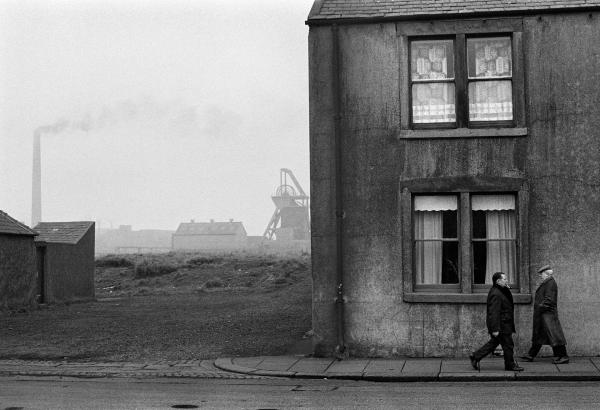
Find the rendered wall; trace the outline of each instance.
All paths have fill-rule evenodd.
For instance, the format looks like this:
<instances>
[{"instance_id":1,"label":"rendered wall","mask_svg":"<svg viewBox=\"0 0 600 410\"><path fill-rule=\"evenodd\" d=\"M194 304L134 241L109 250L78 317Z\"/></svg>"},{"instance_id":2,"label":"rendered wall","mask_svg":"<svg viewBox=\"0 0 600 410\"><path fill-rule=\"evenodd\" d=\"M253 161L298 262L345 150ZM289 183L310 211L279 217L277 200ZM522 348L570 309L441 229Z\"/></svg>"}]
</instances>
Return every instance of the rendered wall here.
<instances>
[{"instance_id":1,"label":"rendered wall","mask_svg":"<svg viewBox=\"0 0 600 410\"><path fill-rule=\"evenodd\" d=\"M32 236L14 235L6 235L0 234L0 309L9 309L32 306L35 302L36 284L37 273L36 268L36 258L34 241Z\"/></svg>"},{"instance_id":2,"label":"rendered wall","mask_svg":"<svg viewBox=\"0 0 600 410\"><path fill-rule=\"evenodd\" d=\"M415 140L398 140L397 135L399 122L399 74L400 58L395 23L339 26L342 165L344 216L343 235L346 343L353 356L464 356L486 340L484 304L405 303L402 299L402 267L398 181L403 179L437 177L522 177L529 181L529 250L531 291L535 293L535 267L547 262L553 263L559 288L559 309L570 352L574 354L599 354L595 343L600 337L600 260L598 253L600 242L600 160L600 87L597 80L600 51L600 13L564 14L524 17L523 43L528 137ZM336 287L334 100L334 80L332 27L310 27L309 41L312 247L313 269L313 327L316 333L315 353L330 355L336 344L335 291ZM516 309L517 335L515 339L517 352L527 350L531 334L532 305L518 305Z\"/></svg>"},{"instance_id":3,"label":"rendered wall","mask_svg":"<svg viewBox=\"0 0 600 410\"><path fill-rule=\"evenodd\" d=\"M530 135L528 142L526 172L531 183L530 198L530 231L532 263L553 262L556 268L555 275L559 288L559 311L569 350L575 354L599 355L600 325L600 194L600 88L598 72L600 65L600 13L586 14L545 16L540 20L533 18L525 19L526 35L524 42L526 49L529 85L527 89Z\"/></svg>"}]
</instances>

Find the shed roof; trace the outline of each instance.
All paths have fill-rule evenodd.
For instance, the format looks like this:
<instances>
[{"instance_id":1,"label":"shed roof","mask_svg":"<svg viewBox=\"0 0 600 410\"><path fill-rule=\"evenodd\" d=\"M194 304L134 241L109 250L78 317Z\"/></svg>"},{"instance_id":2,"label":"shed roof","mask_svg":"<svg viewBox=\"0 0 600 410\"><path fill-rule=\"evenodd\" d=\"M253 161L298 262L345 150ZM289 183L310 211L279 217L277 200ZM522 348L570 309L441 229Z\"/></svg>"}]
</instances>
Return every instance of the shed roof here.
<instances>
[{"instance_id":1,"label":"shed roof","mask_svg":"<svg viewBox=\"0 0 600 410\"><path fill-rule=\"evenodd\" d=\"M24 224L11 217L6 213L0 210L0 234L23 235L34 236L39 234Z\"/></svg>"},{"instance_id":2,"label":"shed roof","mask_svg":"<svg viewBox=\"0 0 600 410\"><path fill-rule=\"evenodd\" d=\"M246 235L246 232L242 222L237 222L232 221L228 222L197 222L181 223L174 235L232 235L241 234Z\"/></svg>"},{"instance_id":3,"label":"shed roof","mask_svg":"<svg viewBox=\"0 0 600 410\"><path fill-rule=\"evenodd\" d=\"M74 222L41 222L34 228L40 234L36 239L36 241L44 241L50 243L55 243L76 244L88 231L95 223L91 221L76 221Z\"/></svg>"},{"instance_id":4,"label":"shed roof","mask_svg":"<svg viewBox=\"0 0 600 410\"><path fill-rule=\"evenodd\" d=\"M600 0L489 0L485 1L477 0L316 0L308 16L307 24L332 22L336 20L381 19L398 19L415 17L435 17L449 15L465 15L498 14L496 15L537 12L550 10L554 11L588 9L600 8Z\"/></svg>"}]
</instances>

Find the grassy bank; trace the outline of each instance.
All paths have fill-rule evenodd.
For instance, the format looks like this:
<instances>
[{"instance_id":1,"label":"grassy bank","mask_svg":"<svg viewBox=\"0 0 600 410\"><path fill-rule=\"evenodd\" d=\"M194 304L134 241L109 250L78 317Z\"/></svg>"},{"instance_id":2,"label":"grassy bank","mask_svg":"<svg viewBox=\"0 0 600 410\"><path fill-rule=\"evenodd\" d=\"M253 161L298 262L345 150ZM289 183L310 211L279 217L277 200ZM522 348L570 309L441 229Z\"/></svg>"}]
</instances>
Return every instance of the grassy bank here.
<instances>
[{"instance_id":1,"label":"grassy bank","mask_svg":"<svg viewBox=\"0 0 600 410\"><path fill-rule=\"evenodd\" d=\"M170 253L159 255L106 256L96 261L96 302L48 306L33 311L16 313L0 312L0 358L107 360L161 360L206 359L222 356L248 356L284 354L292 348L310 328L310 255L282 256L247 254L202 254Z\"/></svg>"}]
</instances>

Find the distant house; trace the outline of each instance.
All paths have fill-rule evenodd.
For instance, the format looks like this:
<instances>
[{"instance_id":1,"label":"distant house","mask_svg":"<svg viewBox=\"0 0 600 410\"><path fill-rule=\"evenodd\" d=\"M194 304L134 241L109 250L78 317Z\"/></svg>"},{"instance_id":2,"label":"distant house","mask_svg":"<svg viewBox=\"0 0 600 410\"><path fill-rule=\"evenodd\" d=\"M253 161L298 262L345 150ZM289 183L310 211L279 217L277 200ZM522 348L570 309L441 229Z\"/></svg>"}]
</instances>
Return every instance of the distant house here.
<instances>
[{"instance_id":1,"label":"distant house","mask_svg":"<svg viewBox=\"0 0 600 410\"><path fill-rule=\"evenodd\" d=\"M96 229L96 254L116 253L149 252L154 252L167 251L171 250L172 235L174 231L170 230L147 229L139 230L133 230L131 225L121 225L116 229Z\"/></svg>"},{"instance_id":2,"label":"distant house","mask_svg":"<svg viewBox=\"0 0 600 410\"><path fill-rule=\"evenodd\" d=\"M212 220L209 222L197 222L181 223L176 231L172 236L172 248L183 250L209 250L236 249L245 247L247 240L247 234L242 222L234 222L232 219L227 222L216 222Z\"/></svg>"},{"instance_id":3,"label":"distant house","mask_svg":"<svg viewBox=\"0 0 600 410\"><path fill-rule=\"evenodd\" d=\"M39 235L35 240L38 258L39 288L40 302L48 303L78 301L94 299L95 295L94 284L94 270L95 226L94 222L82 221L84 222L41 222L35 228Z\"/></svg>"},{"instance_id":4,"label":"distant house","mask_svg":"<svg viewBox=\"0 0 600 410\"><path fill-rule=\"evenodd\" d=\"M0 309L29 306L35 303L36 285L36 258L34 238L37 233L25 225L14 219L0 210Z\"/></svg>"}]
</instances>

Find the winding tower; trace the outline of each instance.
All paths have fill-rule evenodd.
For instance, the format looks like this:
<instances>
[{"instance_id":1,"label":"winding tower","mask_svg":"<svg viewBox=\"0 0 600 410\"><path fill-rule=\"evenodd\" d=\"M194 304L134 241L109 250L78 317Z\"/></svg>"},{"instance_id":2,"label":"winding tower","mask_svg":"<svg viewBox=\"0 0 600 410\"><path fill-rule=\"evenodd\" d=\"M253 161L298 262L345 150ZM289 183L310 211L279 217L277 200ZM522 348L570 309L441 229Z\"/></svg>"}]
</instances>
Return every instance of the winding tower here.
<instances>
[{"instance_id":1,"label":"winding tower","mask_svg":"<svg viewBox=\"0 0 600 410\"><path fill-rule=\"evenodd\" d=\"M273 240L306 240L310 239L309 199L291 170L284 168L280 170L280 184L272 198L276 208L271 218L263 235L266 239Z\"/></svg>"}]
</instances>

